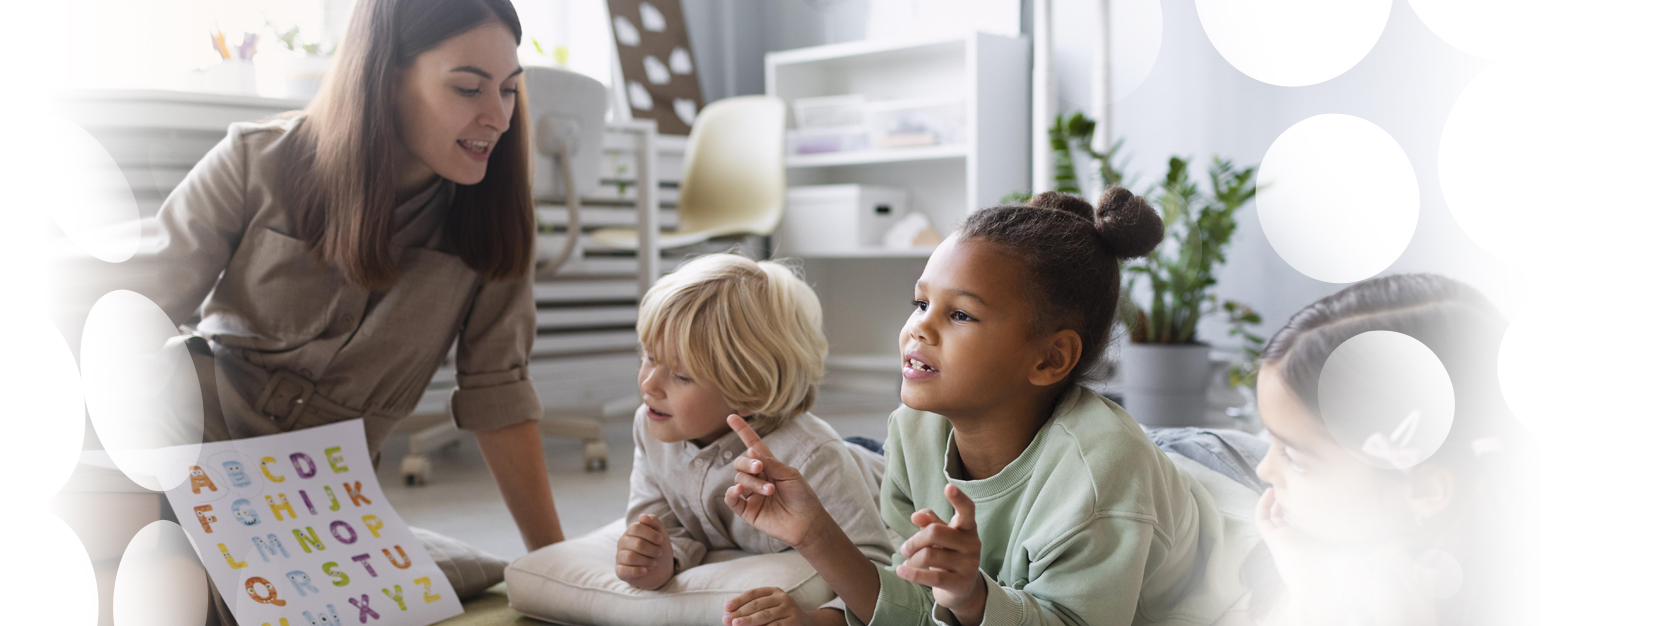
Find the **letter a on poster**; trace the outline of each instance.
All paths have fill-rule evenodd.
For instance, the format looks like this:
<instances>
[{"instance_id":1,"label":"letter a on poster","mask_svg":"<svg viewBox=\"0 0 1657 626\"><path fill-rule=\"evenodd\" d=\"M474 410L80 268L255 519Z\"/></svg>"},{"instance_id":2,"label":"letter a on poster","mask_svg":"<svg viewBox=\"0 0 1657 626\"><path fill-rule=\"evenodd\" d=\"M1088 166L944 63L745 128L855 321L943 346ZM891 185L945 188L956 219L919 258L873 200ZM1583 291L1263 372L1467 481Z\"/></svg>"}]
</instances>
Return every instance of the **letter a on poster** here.
<instances>
[{"instance_id":1,"label":"letter a on poster","mask_svg":"<svg viewBox=\"0 0 1657 626\"><path fill-rule=\"evenodd\" d=\"M199 457L182 471L190 479L165 493L214 584L241 624L373 624L377 626L425 626L462 613L458 598L441 570L387 501L374 474L361 419L287 433L202 445Z\"/></svg>"}]
</instances>

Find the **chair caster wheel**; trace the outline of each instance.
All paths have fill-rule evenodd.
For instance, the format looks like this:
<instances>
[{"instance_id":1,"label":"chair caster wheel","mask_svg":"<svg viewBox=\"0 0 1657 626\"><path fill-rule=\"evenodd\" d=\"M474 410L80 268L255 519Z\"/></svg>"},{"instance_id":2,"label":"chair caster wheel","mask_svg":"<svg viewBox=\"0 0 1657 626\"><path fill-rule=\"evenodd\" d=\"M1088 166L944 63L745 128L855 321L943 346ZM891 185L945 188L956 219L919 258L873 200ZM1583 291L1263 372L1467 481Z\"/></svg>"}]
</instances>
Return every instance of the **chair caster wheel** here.
<instances>
[{"instance_id":1,"label":"chair caster wheel","mask_svg":"<svg viewBox=\"0 0 1657 626\"><path fill-rule=\"evenodd\" d=\"M583 450L585 470L590 472L607 470L608 447L603 440L587 440Z\"/></svg>"},{"instance_id":2,"label":"chair caster wheel","mask_svg":"<svg viewBox=\"0 0 1657 626\"><path fill-rule=\"evenodd\" d=\"M411 456L403 457L400 470L406 485L411 486L420 486L426 484L431 474L431 463L429 459L423 456Z\"/></svg>"}]
</instances>

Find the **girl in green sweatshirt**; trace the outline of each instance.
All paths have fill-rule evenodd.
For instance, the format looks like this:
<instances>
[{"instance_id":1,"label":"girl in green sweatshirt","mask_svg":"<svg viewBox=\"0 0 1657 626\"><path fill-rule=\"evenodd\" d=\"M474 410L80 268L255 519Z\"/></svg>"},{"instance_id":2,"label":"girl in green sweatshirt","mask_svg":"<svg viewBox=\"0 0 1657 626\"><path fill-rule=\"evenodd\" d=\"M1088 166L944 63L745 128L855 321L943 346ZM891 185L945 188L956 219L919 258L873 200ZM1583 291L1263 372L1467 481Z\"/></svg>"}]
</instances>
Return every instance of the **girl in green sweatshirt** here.
<instances>
[{"instance_id":1,"label":"girl in green sweatshirt","mask_svg":"<svg viewBox=\"0 0 1657 626\"><path fill-rule=\"evenodd\" d=\"M878 567L855 548L794 469L781 464L739 419L730 422L749 447L725 502L751 525L799 550L843 599L849 624L1213 624L1244 594L1237 575L1243 559L1256 542L1248 519L1223 516L1213 496L1152 444L1122 408L1076 384L1096 362L1107 342L1120 287L1119 260L1148 254L1162 238L1162 223L1146 201L1123 189L1112 188L1096 209L1075 196L1044 193L1027 204L979 210L934 252L915 288L914 311L899 337L903 375L902 406L890 420L881 516L904 540L890 567ZM782 595L752 592L728 602L725 624L821 623L838 615L805 614Z\"/></svg>"}]
</instances>

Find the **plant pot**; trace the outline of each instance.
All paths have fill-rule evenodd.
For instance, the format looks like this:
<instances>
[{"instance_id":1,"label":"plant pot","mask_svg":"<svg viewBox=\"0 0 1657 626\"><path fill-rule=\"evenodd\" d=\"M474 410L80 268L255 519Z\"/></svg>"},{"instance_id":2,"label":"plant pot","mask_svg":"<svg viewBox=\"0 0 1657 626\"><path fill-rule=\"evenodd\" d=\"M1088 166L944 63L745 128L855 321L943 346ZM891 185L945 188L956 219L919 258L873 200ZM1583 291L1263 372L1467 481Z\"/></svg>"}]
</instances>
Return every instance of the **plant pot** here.
<instances>
[{"instance_id":1,"label":"plant pot","mask_svg":"<svg viewBox=\"0 0 1657 626\"><path fill-rule=\"evenodd\" d=\"M1207 392L1216 370L1209 358L1209 347L1203 344L1185 345L1171 345L1131 343L1124 346L1121 364L1122 368L1124 407L1135 420L1148 427L1170 427L1201 426L1206 424Z\"/></svg>"},{"instance_id":2,"label":"plant pot","mask_svg":"<svg viewBox=\"0 0 1657 626\"><path fill-rule=\"evenodd\" d=\"M331 58L311 55L289 57L285 75L286 96L291 99L310 100L318 93L327 72L331 65Z\"/></svg>"}]
</instances>

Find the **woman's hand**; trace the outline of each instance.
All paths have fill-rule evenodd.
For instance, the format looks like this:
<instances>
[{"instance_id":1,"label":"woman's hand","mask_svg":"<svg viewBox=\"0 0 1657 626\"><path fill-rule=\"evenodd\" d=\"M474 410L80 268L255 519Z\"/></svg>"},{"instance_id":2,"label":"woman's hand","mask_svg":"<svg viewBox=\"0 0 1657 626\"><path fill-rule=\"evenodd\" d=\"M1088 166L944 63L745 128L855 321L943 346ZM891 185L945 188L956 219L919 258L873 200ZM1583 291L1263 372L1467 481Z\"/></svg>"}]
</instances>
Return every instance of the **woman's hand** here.
<instances>
[{"instance_id":1,"label":"woman's hand","mask_svg":"<svg viewBox=\"0 0 1657 626\"><path fill-rule=\"evenodd\" d=\"M808 614L797 605L790 595L776 587L751 589L724 604L726 612L722 620L724 626L759 626L767 624L776 624L786 626L810 626L813 622Z\"/></svg>"},{"instance_id":2,"label":"woman's hand","mask_svg":"<svg viewBox=\"0 0 1657 626\"><path fill-rule=\"evenodd\" d=\"M910 520L921 529L900 546L900 552L907 560L896 568L896 573L903 579L932 588L934 600L951 611L963 626L977 626L982 620L987 591L986 584L979 568L981 544L976 531L975 504L953 484L945 488L946 496L955 509L955 514L947 524L932 511L925 509L915 512Z\"/></svg>"},{"instance_id":3,"label":"woman's hand","mask_svg":"<svg viewBox=\"0 0 1657 626\"><path fill-rule=\"evenodd\" d=\"M768 535L797 549L810 537L822 519L835 524L799 471L776 460L760 437L740 416L731 415L726 420L747 447L747 451L733 462L737 482L725 493L725 503L746 522Z\"/></svg>"},{"instance_id":4,"label":"woman's hand","mask_svg":"<svg viewBox=\"0 0 1657 626\"><path fill-rule=\"evenodd\" d=\"M636 522L630 525L617 544L616 571L618 578L638 588L652 590L659 588L673 576L673 550L664 525L656 516L642 513Z\"/></svg>"}]
</instances>

